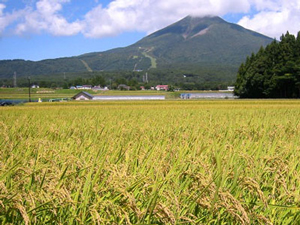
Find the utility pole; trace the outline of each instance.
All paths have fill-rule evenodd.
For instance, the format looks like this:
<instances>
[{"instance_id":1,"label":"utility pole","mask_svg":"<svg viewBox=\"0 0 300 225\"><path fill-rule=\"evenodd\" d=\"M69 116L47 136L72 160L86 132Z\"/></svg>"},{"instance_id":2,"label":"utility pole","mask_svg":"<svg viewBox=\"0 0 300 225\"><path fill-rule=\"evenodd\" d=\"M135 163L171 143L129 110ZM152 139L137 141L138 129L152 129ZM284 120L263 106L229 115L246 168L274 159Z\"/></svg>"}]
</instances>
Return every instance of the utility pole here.
<instances>
[{"instance_id":1,"label":"utility pole","mask_svg":"<svg viewBox=\"0 0 300 225\"><path fill-rule=\"evenodd\" d=\"M13 86L16 87L17 87L17 74L18 73L14 72L14 77L13 75L14 82Z\"/></svg>"},{"instance_id":2,"label":"utility pole","mask_svg":"<svg viewBox=\"0 0 300 225\"><path fill-rule=\"evenodd\" d=\"M29 92L29 102L31 102L31 94L30 89L31 87L30 76L26 77L28 78L28 86L29 90L28 88Z\"/></svg>"},{"instance_id":3,"label":"utility pole","mask_svg":"<svg viewBox=\"0 0 300 225\"><path fill-rule=\"evenodd\" d=\"M144 83L148 83L148 73L147 71L145 75L143 75L143 81Z\"/></svg>"}]
</instances>

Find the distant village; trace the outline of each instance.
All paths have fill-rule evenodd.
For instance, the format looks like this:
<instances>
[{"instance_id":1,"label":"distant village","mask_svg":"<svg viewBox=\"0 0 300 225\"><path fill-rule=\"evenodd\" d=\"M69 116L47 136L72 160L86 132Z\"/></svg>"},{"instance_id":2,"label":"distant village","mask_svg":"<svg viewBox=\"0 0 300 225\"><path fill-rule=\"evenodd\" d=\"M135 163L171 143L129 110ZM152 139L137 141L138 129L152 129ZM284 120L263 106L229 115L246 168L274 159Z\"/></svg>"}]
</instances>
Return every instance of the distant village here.
<instances>
[{"instance_id":1,"label":"distant village","mask_svg":"<svg viewBox=\"0 0 300 225\"><path fill-rule=\"evenodd\" d=\"M111 90L106 86L102 87L101 86L85 85L79 85L75 86L72 86L68 89L75 90L84 90L103 91L107 91ZM145 91L146 90L167 91L180 91L180 89L170 89L169 85L155 85L157 86L153 86L147 89L143 86L141 86L140 85L139 90ZM117 90L131 90L131 87L125 84L121 84L117 86ZM219 90L217 91L226 92L233 92L235 87L233 86L227 86L227 89L223 90ZM35 84L34 84L30 86L30 88L37 89L41 88L40 87L39 85ZM9 86L2 85L0 88L8 88ZM57 89L63 89L61 88L54 88Z\"/></svg>"},{"instance_id":2,"label":"distant village","mask_svg":"<svg viewBox=\"0 0 300 225\"><path fill-rule=\"evenodd\" d=\"M104 87L88 85L82 85L78 86L71 86L70 89L76 90L74 89L81 90L93 90L97 91L101 90L104 91L108 91L109 89L108 87ZM149 90L165 91L169 91L169 85L156 85L155 87L151 87ZM119 84L117 88L119 90L130 90L130 86L128 86L124 84ZM227 90L218 90L220 91L227 92L225 91L233 92L234 90L234 86L229 86L228 85ZM146 90L144 86L140 86L140 90Z\"/></svg>"},{"instance_id":3,"label":"distant village","mask_svg":"<svg viewBox=\"0 0 300 225\"><path fill-rule=\"evenodd\" d=\"M77 90L85 90L106 91L110 89L107 87L96 86L88 85L79 85L77 86L71 86L70 89ZM169 85L156 85L155 87L151 87L150 90L164 91L168 91L169 89ZM130 86L123 84L119 84L117 88L119 90L130 90ZM146 90L144 86L140 86L140 90Z\"/></svg>"}]
</instances>

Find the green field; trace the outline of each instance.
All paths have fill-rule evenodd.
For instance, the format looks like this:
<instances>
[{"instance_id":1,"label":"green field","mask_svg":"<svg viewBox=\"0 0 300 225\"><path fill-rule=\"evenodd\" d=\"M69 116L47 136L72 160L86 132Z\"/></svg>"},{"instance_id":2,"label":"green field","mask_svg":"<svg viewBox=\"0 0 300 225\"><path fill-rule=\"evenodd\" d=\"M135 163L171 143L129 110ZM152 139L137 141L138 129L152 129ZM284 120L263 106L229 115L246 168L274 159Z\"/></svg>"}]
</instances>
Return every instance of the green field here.
<instances>
[{"instance_id":1,"label":"green field","mask_svg":"<svg viewBox=\"0 0 300 225\"><path fill-rule=\"evenodd\" d=\"M0 224L197 224L300 224L300 100L253 100L174 101L102 102L30 103L18 106L0 107Z\"/></svg>"}]
</instances>

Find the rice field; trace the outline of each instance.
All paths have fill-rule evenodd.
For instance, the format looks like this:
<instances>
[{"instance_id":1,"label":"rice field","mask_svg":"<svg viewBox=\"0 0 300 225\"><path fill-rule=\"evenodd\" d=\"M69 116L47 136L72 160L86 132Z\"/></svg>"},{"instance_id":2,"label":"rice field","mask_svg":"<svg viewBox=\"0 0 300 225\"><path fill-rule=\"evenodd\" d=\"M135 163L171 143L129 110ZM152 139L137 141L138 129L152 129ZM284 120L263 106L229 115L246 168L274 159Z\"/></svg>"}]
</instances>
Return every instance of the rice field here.
<instances>
[{"instance_id":1,"label":"rice field","mask_svg":"<svg viewBox=\"0 0 300 225\"><path fill-rule=\"evenodd\" d=\"M300 101L294 100L254 100L182 101L172 101L35 103L0 108L0 224L197 224L300 224Z\"/></svg>"}]
</instances>

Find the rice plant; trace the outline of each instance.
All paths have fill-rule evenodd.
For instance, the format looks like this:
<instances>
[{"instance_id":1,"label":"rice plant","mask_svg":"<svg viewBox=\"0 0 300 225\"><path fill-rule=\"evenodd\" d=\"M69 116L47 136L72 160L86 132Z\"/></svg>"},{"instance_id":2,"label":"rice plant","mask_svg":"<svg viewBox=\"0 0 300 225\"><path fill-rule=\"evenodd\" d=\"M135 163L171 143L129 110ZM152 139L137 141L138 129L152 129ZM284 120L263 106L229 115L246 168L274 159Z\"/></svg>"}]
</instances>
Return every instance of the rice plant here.
<instances>
[{"instance_id":1,"label":"rice plant","mask_svg":"<svg viewBox=\"0 0 300 225\"><path fill-rule=\"evenodd\" d=\"M42 224L46 223L61 224L292 224L300 222L300 147L299 143L300 131L300 101L248 101L228 101L178 101L104 102L34 103L0 109L0 224Z\"/></svg>"}]
</instances>

